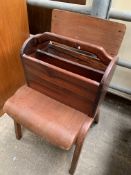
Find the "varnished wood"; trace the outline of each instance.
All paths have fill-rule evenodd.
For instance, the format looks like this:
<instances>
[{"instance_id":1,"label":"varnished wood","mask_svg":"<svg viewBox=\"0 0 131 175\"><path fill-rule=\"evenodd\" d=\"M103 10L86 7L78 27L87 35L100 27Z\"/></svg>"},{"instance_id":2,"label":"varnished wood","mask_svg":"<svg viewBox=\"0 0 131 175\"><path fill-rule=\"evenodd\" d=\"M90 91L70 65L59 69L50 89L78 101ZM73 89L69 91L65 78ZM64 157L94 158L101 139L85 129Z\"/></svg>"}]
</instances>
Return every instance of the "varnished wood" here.
<instances>
[{"instance_id":1,"label":"varnished wood","mask_svg":"<svg viewBox=\"0 0 131 175\"><path fill-rule=\"evenodd\" d=\"M25 86L21 87L6 103L4 106L4 111L21 124L42 137L51 143L59 147L67 150L73 146L73 144L76 145L69 173L74 174L84 141L87 133L93 122L98 121L99 115L99 107L103 100L116 66L116 62L118 58L116 55L120 46L125 30L125 26L120 24L82 15L63 11L54 11L53 18L53 31L66 35L62 36L52 33L46 33L34 36L26 41L21 52L22 60L26 78L29 87ZM86 69L85 64L72 60L70 56L66 59L66 55L72 55L78 57L78 59L96 59L98 63L90 61L86 62ZM91 70L90 74L85 75L78 71L82 68L82 72L86 70ZM70 19L74 19L72 23L67 22L68 17ZM79 30L77 18L78 16L80 28L84 28ZM51 45L53 49L57 50L57 53L51 51ZM67 31L60 27L61 23L65 29L67 26ZM114 37L115 43L111 42L111 37ZM85 30L85 23L88 26L89 30ZM69 33L68 29L73 29L73 32ZM64 52L61 54L60 50L61 46ZM73 65L78 66L76 71ZM96 23L97 24L98 34L96 31ZM115 35L111 35L111 31L115 33ZM93 62L96 66L90 66ZM100 65L104 65L101 70ZM84 41L84 33L86 37ZM95 77L92 76L95 72ZM61 33L63 29L64 33ZM69 37L66 37L67 33Z\"/></svg>"},{"instance_id":2,"label":"varnished wood","mask_svg":"<svg viewBox=\"0 0 131 175\"><path fill-rule=\"evenodd\" d=\"M47 95L73 107L80 111L85 113L92 117L96 115L97 108L98 108L106 91L104 90L107 85L107 80L110 80L112 76L115 64L117 57L114 58L108 55L104 49L91 43L79 41L78 40L65 37L51 33L43 33L45 34L35 36L27 41L24 46L22 52L23 62L25 70L25 74L27 78L28 85L33 88ZM50 47L49 41L57 42L58 43L67 46L69 51L69 46L78 50L78 46L80 46L81 52L86 51L96 55L100 62L104 62L102 63L106 66L105 70L102 74L94 69L91 68L89 73L82 70L83 65L80 66L74 62L72 66L72 61L68 61L52 54L48 53L48 47L43 43L49 44L49 49ZM44 49L44 51L38 53L38 49ZM89 71L87 65L85 70ZM80 57L81 54L76 54ZM77 68L73 67L77 65Z\"/></svg>"},{"instance_id":3,"label":"varnished wood","mask_svg":"<svg viewBox=\"0 0 131 175\"><path fill-rule=\"evenodd\" d=\"M14 120L14 124L16 137L19 141L20 140L22 136L21 125L19 124Z\"/></svg>"},{"instance_id":4,"label":"varnished wood","mask_svg":"<svg viewBox=\"0 0 131 175\"><path fill-rule=\"evenodd\" d=\"M80 39L80 40L89 42L94 43L98 45L103 46L110 55L115 56L117 55L122 40L125 32L125 26L116 23L116 25L109 23L105 21L98 20L98 24L94 19L94 23L92 20L90 21L91 17L88 21L88 16L80 15L75 13L67 12L56 10L54 10L53 14L52 29L51 31L56 33L59 34L73 38ZM100 84L99 93L98 93L94 109L95 122L99 122L99 107L103 99L108 86L114 71L117 58L117 57L115 57L110 64L107 69L103 78L103 79ZM78 160L81 150L83 143L83 142L80 144L76 144L75 152L74 153L70 170L70 174L74 174L74 172L76 168ZM83 133L83 138L86 138L85 137ZM106 22L107 24L107 29L106 26ZM110 70L111 74L109 75Z\"/></svg>"},{"instance_id":5,"label":"varnished wood","mask_svg":"<svg viewBox=\"0 0 131 175\"><path fill-rule=\"evenodd\" d=\"M98 90L98 84L100 83L85 78L68 71L62 69L44 62L40 65L40 61L39 60L35 60L32 58L27 58L22 60L25 67L25 72L27 76L27 81L29 86L53 98L71 106L85 113L92 114L93 106L92 106L95 100L96 94Z\"/></svg>"},{"instance_id":6,"label":"varnished wood","mask_svg":"<svg viewBox=\"0 0 131 175\"><path fill-rule=\"evenodd\" d=\"M87 118L87 119L81 128L78 135L76 142L76 144L72 160L71 166L69 172L71 175L73 175L75 171L79 158L83 144L83 143L85 139L85 137L94 120L93 118Z\"/></svg>"},{"instance_id":7,"label":"varnished wood","mask_svg":"<svg viewBox=\"0 0 131 175\"><path fill-rule=\"evenodd\" d=\"M45 41L52 41L57 42L64 45L72 47L76 49L79 49L80 47L80 50L85 51L92 53L97 56L100 60L102 62L106 65L108 65L112 59L112 58L101 45L92 44L92 42L88 42L88 41L85 42L80 40L74 39L60 35L54 33L46 32L42 35L37 35L34 39L34 41L38 43L39 44L40 44ZM35 43L31 43L31 45L35 47Z\"/></svg>"},{"instance_id":8,"label":"varnished wood","mask_svg":"<svg viewBox=\"0 0 131 175\"><path fill-rule=\"evenodd\" d=\"M0 3L0 109L2 108L4 103L16 90L19 87L23 84L25 80L24 79L23 69L21 65L20 56L20 50L23 43L27 38L29 33L28 28L27 13L26 8L26 4L25 0L11 0L13 1L8 0L4 1L5 0L1 0Z\"/></svg>"},{"instance_id":9,"label":"varnished wood","mask_svg":"<svg viewBox=\"0 0 131 175\"><path fill-rule=\"evenodd\" d=\"M95 55L92 55L88 54L88 55L84 53L78 52L79 51L77 48L77 51L74 49L69 48L59 44L59 45L55 43L55 44L53 43L48 45L50 46L47 48L49 53L51 53L58 56L65 58L68 60L72 60L74 62L80 63L80 64L94 68L95 70L99 70L104 72L106 68L106 67L103 63L96 59L90 59L95 57L93 56Z\"/></svg>"},{"instance_id":10,"label":"varnished wood","mask_svg":"<svg viewBox=\"0 0 131 175\"><path fill-rule=\"evenodd\" d=\"M38 56L37 58L42 61L56 66L69 71L80 75L91 79L99 82L101 79L104 73L104 72L99 71L88 66L85 66L81 64L71 61L73 60L68 60L60 57L58 56L53 55L55 54L48 53L44 51L42 51L38 49L37 52Z\"/></svg>"},{"instance_id":11,"label":"varnished wood","mask_svg":"<svg viewBox=\"0 0 131 175\"><path fill-rule=\"evenodd\" d=\"M18 122L18 123L15 122L16 131L16 135L18 139L20 135L20 127L19 123L25 127L39 135L51 143L63 149L69 150L76 141L79 131L86 120L90 120L90 118L85 114L81 113L81 112L59 102L26 86L22 86L5 104L4 109L14 120Z\"/></svg>"},{"instance_id":12,"label":"varnished wood","mask_svg":"<svg viewBox=\"0 0 131 175\"><path fill-rule=\"evenodd\" d=\"M125 25L123 24L110 21L104 20L98 18L98 19L84 15L76 13L65 11L59 10L55 10L53 11L52 20L52 29L51 31L55 33L73 38L83 41L98 45L103 47L107 52L109 54L112 56L116 56L118 52L120 46L125 32Z\"/></svg>"},{"instance_id":13,"label":"varnished wood","mask_svg":"<svg viewBox=\"0 0 131 175\"><path fill-rule=\"evenodd\" d=\"M113 76L114 70L115 72L116 64L116 63L118 59L117 55L116 57L114 57L110 64L108 66L102 79L100 84L98 93L96 98L93 115L95 116L97 113L98 110L99 112L99 108L104 99L106 93L109 86L109 84Z\"/></svg>"},{"instance_id":14,"label":"varnished wood","mask_svg":"<svg viewBox=\"0 0 131 175\"><path fill-rule=\"evenodd\" d=\"M38 55L38 48L44 48L45 46L44 42L51 41L59 42L61 44L75 48L80 46L81 50L88 51L94 54L97 54L99 61L105 63L107 66L106 72L109 66L110 70L110 65L109 61L114 61L113 57L109 56L104 49L98 46L83 42L73 39L68 39L70 38L60 36L52 33L43 33L45 34L35 36L27 41L24 46L22 52L22 59L25 70L25 74L27 78L28 85L33 88L53 98L71 106L72 107L93 117L94 113L95 113L97 104L99 104L99 100L96 100L100 90L99 86L104 75L94 69L85 68L83 65L79 66L79 64L73 63L64 59L58 57L43 50L42 58L40 56L40 52ZM112 70L112 68L108 73L109 76Z\"/></svg>"},{"instance_id":15,"label":"varnished wood","mask_svg":"<svg viewBox=\"0 0 131 175\"><path fill-rule=\"evenodd\" d=\"M28 16L29 22L30 32L33 34L41 33L49 31L51 31L51 23L52 9L49 9L41 7L34 6L28 5ZM86 4L86 0L58 0L56 1L65 2L71 3L84 4L82 5ZM55 1L57 0L52 0Z\"/></svg>"}]
</instances>

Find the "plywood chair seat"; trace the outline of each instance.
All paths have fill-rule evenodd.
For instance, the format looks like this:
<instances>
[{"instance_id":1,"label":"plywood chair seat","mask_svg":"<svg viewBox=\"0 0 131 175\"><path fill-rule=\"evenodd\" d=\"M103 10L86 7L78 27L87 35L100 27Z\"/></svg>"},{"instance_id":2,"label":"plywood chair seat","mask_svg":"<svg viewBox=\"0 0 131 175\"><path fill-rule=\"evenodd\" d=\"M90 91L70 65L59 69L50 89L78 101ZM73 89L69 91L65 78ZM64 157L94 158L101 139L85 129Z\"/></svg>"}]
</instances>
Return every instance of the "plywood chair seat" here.
<instances>
[{"instance_id":1,"label":"plywood chair seat","mask_svg":"<svg viewBox=\"0 0 131 175\"><path fill-rule=\"evenodd\" d=\"M53 144L59 147L67 150L71 148L71 147L75 142L78 134L82 126L87 119L88 119L89 123L92 122L92 118L90 118L86 115L78 111L51 98L33 89L28 87L25 85L18 89L16 93L7 101L4 107L4 109L9 115L13 117L13 119L27 128L37 134L41 136L48 141Z\"/></svg>"}]
</instances>

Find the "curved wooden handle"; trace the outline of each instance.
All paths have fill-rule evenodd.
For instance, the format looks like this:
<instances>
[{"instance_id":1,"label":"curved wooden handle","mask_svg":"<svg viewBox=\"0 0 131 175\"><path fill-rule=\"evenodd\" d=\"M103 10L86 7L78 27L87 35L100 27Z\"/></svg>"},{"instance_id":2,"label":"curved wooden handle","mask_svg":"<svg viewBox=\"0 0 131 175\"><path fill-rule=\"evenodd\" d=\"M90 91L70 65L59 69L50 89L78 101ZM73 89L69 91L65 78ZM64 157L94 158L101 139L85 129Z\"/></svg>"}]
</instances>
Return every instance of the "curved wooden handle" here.
<instances>
[{"instance_id":1,"label":"curved wooden handle","mask_svg":"<svg viewBox=\"0 0 131 175\"><path fill-rule=\"evenodd\" d=\"M35 39L36 39L39 44L45 41L52 41L57 42L61 44L62 44L78 49L92 53L96 55L104 64L108 65L112 59L112 57L107 53L103 47L95 45L96 44L90 44L92 43L85 42L78 40L67 37L53 33L47 32L43 33L45 34L39 34L33 37ZM28 39L28 43L30 43L31 44L29 40Z\"/></svg>"}]
</instances>

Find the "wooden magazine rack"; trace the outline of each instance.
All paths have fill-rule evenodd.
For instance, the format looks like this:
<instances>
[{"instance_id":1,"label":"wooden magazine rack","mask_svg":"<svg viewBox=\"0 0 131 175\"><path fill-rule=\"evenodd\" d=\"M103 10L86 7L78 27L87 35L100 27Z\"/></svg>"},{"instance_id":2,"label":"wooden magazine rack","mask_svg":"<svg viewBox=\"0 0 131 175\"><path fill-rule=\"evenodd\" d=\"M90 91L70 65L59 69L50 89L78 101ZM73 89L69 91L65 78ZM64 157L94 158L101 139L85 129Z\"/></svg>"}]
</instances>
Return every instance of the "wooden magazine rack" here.
<instances>
[{"instance_id":1,"label":"wooden magazine rack","mask_svg":"<svg viewBox=\"0 0 131 175\"><path fill-rule=\"evenodd\" d=\"M75 144L76 146L71 166L70 173L73 174L76 167L80 152L87 132L94 121L98 123L99 113L99 107L104 97L115 68L117 59L116 55L120 46L125 30L125 26L122 24L85 16L70 12L56 10L53 12L52 25L52 33L45 32L47 33L37 35L30 38L24 44L21 54L27 85L23 86L5 103L4 110L14 119L15 123L16 135L19 140L21 137L21 130L20 125L22 125L39 135L51 143L61 148L68 150ZM115 39L114 44L110 38L112 30L114 31L112 40ZM70 19L74 19L72 23L68 23ZM85 26L87 22L90 26ZM114 47L109 45L113 43ZM98 25L100 27L97 32ZM89 36L84 37L84 34ZM106 35L104 32L106 29Z\"/></svg>"}]
</instances>

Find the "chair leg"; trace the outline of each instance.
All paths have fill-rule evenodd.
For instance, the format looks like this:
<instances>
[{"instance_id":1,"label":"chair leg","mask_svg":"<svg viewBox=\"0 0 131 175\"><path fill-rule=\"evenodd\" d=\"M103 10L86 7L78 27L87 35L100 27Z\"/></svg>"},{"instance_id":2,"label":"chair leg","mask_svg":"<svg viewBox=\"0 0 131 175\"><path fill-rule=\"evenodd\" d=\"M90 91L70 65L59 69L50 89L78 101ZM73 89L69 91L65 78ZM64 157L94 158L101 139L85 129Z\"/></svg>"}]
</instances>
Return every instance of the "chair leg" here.
<instances>
[{"instance_id":1,"label":"chair leg","mask_svg":"<svg viewBox=\"0 0 131 175\"><path fill-rule=\"evenodd\" d=\"M82 145L80 144L76 144L74 152L73 157L71 164L71 166L69 172L71 175L73 175L77 166L77 165L79 158L82 147Z\"/></svg>"},{"instance_id":2,"label":"chair leg","mask_svg":"<svg viewBox=\"0 0 131 175\"><path fill-rule=\"evenodd\" d=\"M100 110L99 109L95 117L94 121L97 125L99 122Z\"/></svg>"},{"instance_id":3,"label":"chair leg","mask_svg":"<svg viewBox=\"0 0 131 175\"><path fill-rule=\"evenodd\" d=\"M22 136L21 125L19 124L14 120L14 124L16 137L19 141L20 140Z\"/></svg>"},{"instance_id":4,"label":"chair leg","mask_svg":"<svg viewBox=\"0 0 131 175\"><path fill-rule=\"evenodd\" d=\"M78 161L81 151L83 145L86 135L94 120L93 118L88 119L90 118L88 118L86 122L83 124L82 128L81 128L76 141L76 146L74 152L72 161L71 166L69 172L71 175L73 175L75 171Z\"/></svg>"}]
</instances>

